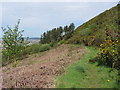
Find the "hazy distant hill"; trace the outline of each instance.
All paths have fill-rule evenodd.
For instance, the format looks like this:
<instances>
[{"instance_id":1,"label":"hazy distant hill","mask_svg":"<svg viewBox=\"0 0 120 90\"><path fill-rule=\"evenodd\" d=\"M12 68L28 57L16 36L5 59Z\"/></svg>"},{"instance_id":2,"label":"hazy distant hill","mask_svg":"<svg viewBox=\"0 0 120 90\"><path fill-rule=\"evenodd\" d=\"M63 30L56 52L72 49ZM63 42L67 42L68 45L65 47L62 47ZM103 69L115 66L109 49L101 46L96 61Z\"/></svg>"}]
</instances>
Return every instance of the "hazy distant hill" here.
<instances>
[{"instance_id":1,"label":"hazy distant hill","mask_svg":"<svg viewBox=\"0 0 120 90\"><path fill-rule=\"evenodd\" d=\"M72 37L68 40L68 43L84 43L88 45L99 45L108 35L115 38L119 36L120 32L119 28L120 26L120 18L117 17L120 17L120 4L114 7L109 10L107 10L99 15L90 20L77 28L74 32Z\"/></svg>"},{"instance_id":2,"label":"hazy distant hill","mask_svg":"<svg viewBox=\"0 0 120 90\"><path fill-rule=\"evenodd\" d=\"M30 38L24 38L29 40L28 41L31 43L29 44L35 43L39 43L40 38L38 37L32 37Z\"/></svg>"},{"instance_id":3,"label":"hazy distant hill","mask_svg":"<svg viewBox=\"0 0 120 90\"><path fill-rule=\"evenodd\" d=\"M38 37L24 37L24 39L33 40L40 40L40 38Z\"/></svg>"}]
</instances>

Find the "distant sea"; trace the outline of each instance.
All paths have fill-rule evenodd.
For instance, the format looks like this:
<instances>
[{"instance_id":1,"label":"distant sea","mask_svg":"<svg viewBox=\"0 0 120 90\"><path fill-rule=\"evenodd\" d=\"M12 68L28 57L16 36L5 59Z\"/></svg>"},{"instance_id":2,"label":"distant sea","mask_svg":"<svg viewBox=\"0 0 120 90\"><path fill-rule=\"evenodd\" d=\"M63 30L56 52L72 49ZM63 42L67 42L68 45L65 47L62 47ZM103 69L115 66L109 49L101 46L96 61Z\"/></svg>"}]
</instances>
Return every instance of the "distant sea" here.
<instances>
[{"instance_id":1,"label":"distant sea","mask_svg":"<svg viewBox=\"0 0 120 90\"><path fill-rule=\"evenodd\" d=\"M40 38L36 37L31 37L33 38L28 38L28 40L40 40Z\"/></svg>"},{"instance_id":2,"label":"distant sea","mask_svg":"<svg viewBox=\"0 0 120 90\"><path fill-rule=\"evenodd\" d=\"M41 38L35 37L30 37L32 38L28 38L28 41L31 43L38 43L40 39ZM2 42L2 38L0 38L0 48L1 50ZM25 36L24 39L27 39Z\"/></svg>"},{"instance_id":3,"label":"distant sea","mask_svg":"<svg viewBox=\"0 0 120 90\"><path fill-rule=\"evenodd\" d=\"M28 40L40 40L40 38L36 37L30 37L32 38L28 38ZM24 37L24 39L27 39L27 37ZM2 38L0 38L0 41L2 41Z\"/></svg>"}]
</instances>

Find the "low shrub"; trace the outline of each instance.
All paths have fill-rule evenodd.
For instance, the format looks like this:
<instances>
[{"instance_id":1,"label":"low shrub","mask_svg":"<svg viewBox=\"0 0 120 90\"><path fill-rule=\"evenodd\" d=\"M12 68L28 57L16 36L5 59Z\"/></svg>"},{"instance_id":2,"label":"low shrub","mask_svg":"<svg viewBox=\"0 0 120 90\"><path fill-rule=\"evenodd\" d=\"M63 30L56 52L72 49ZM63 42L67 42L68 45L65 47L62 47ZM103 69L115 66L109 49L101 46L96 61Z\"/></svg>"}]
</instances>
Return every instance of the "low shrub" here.
<instances>
[{"instance_id":1,"label":"low shrub","mask_svg":"<svg viewBox=\"0 0 120 90\"><path fill-rule=\"evenodd\" d=\"M22 51L22 52L17 55L19 55L17 59L16 57L16 60L22 60L22 59L27 57L28 55L40 52L46 51L50 49L51 48L50 44L33 44L29 46L28 46L23 50ZM2 54L2 66L7 65L9 63L14 62L14 60L10 59L12 60L8 60L8 59L5 55L7 54ZM2 53L5 53L3 49Z\"/></svg>"},{"instance_id":2,"label":"low shrub","mask_svg":"<svg viewBox=\"0 0 120 90\"><path fill-rule=\"evenodd\" d=\"M46 51L50 49L50 44L44 44L39 47L39 52L41 52Z\"/></svg>"},{"instance_id":3,"label":"low shrub","mask_svg":"<svg viewBox=\"0 0 120 90\"><path fill-rule=\"evenodd\" d=\"M29 46L24 50L24 52L22 53L27 54L31 54L45 51L50 49L51 45L50 47L50 44L33 44Z\"/></svg>"},{"instance_id":4,"label":"low shrub","mask_svg":"<svg viewBox=\"0 0 120 90\"><path fill-rule=\"evenodd\" d=\"M39 51L39 49L40 45L38 44L34 44L30 46L31 50L31 53L38 53Z\"/></svg>"},{"instance_id":5,"label":"low shrub","mask_svg":"<svg viewBox=\"0 0 120 90\"><path fill-rule=\"evenodd\" d=\"M49 45L51 46L49 47L54 47L56 44L55 40L54 42L53 40Z\"/></svg>"},{"instance_id":6,"label":"low shrub","mask_svg":"<svg viewBox=\"0 0 120 90\"><path fill-rule=\"evenodd\" d=\"M66 41L64 40L62 40L58 43L63 44L65 44Z\"/></svg>"},{"instance_id":7,"label":"low shrub","mask_svg":"<svg viewBox=\"0 0 120 90\"><path fill-rule=\"evenodd\" d=\"M119 48L120 44L120 41L119 43L118 39L113 39L110 37L108 37L105 41L104 43L100 44L100 53L98 53L98 55L96 59L97 59L98 63L98 65L102 65L107 66L113 68L115 68L119 70L120 68L120 46Z\"/></svg>"},{"instance_id":8,"label":"low shrub","mask_svg":"<svg viewBox=\"0 0 120 90\"><path fill-rule=\"evenodd\" d=\"M24 56L26 54L31 54L39 52L39 49L40 45L38 44L33 44L29 46L23 51Z\"/></svg>"}]
</instances>

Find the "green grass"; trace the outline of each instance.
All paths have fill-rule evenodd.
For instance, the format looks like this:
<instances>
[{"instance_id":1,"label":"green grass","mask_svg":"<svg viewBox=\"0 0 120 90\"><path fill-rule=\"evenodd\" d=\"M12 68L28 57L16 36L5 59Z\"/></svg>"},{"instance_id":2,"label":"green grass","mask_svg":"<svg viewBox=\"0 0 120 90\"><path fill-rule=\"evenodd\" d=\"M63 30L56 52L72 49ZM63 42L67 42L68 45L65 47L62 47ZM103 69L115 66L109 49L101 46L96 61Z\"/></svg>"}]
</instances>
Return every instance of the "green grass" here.
<instances>
[{"instance_id":1,"label":"green grass","mask_svg":"<svg viewBox=\"0 0 120 90\"><path fill-rule=\"evenodd\" d=\"M92 47L86 47L89 51L82 60L79 61L74 64L73 64L67 68L66 67L66 72L62 75L58 77L57 76L56 83L56 87L59 88L112 88L116 87L116 80L117 72L115 71L111 71L111 68L109 68L101 66L97 66L97 63L92 63L94 64L89 63L89 59L90 59L97 55L98 50Z\"/></svg>"}]
</instances>

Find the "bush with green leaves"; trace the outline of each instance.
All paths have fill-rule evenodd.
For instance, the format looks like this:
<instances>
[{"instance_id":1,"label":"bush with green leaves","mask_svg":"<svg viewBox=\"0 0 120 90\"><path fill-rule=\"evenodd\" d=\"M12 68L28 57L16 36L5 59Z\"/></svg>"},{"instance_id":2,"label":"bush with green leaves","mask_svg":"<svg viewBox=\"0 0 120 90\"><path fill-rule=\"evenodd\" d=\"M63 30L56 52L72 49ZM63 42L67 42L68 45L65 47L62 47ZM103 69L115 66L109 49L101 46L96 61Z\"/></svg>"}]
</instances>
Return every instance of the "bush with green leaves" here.
<instances>
[{"instance_id":1,"label":"bush with green leaves","mask_svg":"<svg viewBox=\"0 0 120 90\"><path fill-rule=\"evenodd\" d=\"M51 48L50 44L33 44L29 46L24 50L24 52L23 53L28 55L31 54L37 53L49 50Z\"/></svg>"},{"instance_id":2,"label":"bush with green leaves","mask_svg":"<svg viewBox=\"0 0 120 90\"><path fill-rule=\"evenodd\" d=\"M26 48L26 52L29 54L38 53L39 51L40 45L38 44L34 44L30 45L30 46Z\"/></svg>"},{"instance_id":3,"label":"bush with green leaves","mask_svg":"<svg viewBox=\"0 0 120 90\"><path fill-rule=\"evenodd\" d=\"M58 42L52 41L51 41L49 45L51 46L49 47L54 47L57 43Z\"/></svg>"},{"instance_id":4,"label":"bush with green leaves","mask_svg":"<svg viewBox=\"0 0 120 90\"><path fill-rule=\"evenodd\" d=\"M3 35L3 39L2 37L3 41L3 45L2 56L2 60L3 64L13 62L11 61L16 61L16 60L21 58L23 56L22 53L26 46L26 42L25 44L24 39L22 36L24 36L22 34L23 30L19 31L18 28L20 21L20 19L15 26L14 29L12 29L8 26L7 25L7 29L2 27L3 32L4 34Z\"/></svg>"},{"instance_id":5,"label":"bush with green leaves","mask_svg":"<svg viewBox=\"0 0 120 90\"><path fill-rule=\"evenodd\" d=\"M39 51L41 52L46 51L50 49L50 44L44 44L40 46Z\"/></svg>"},{"instance_id":6,"label":"bush with green leaves","mask_svg":"<svg viewBox=\"0 0 120 90\"><path fill-rule=\"evenodd\" d=\"M62 40L58 43L63 44L67 43L66 42L65 40Z\"/></svg>"}]
</instances>

